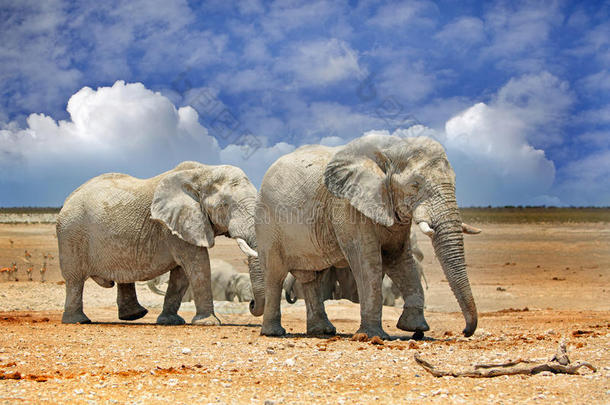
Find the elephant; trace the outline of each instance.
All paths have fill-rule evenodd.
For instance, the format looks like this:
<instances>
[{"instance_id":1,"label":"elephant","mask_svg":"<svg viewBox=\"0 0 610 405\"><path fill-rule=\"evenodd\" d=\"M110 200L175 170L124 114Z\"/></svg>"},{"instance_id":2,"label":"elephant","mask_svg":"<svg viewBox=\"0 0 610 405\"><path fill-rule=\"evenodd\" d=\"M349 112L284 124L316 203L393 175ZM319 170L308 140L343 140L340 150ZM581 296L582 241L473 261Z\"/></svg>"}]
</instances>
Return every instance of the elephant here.
<instances>
[{"instance_id":1,"label":"elephant","mask_svg":"<svg viewBox=\"0 0 610 405\"><path fill-rule=\"evenodd\" d=\"M358 295L356 282L349 267L343 268L332 267L323 271L320 282L320 289L318 293L323 301L330 299L347 299L355 303L359 303L359 299ZM286 300L290 303L295 303L297 298L304 298L303 287L290 272L286 277L283 287L285 291ZM400 292L396 286L388 276L384 275L382 282L382 302L384 306L394 306L397 298L401 297ZM423 253L419 247L415 233L415 228L412 226L410 237L411 249L414 260L413 263L421 277L426 281L421 264L423 260Z\"/></svg>"},{"instance_id":2,"label":"elephant","mask_svg":"<svg viewBox=\"0 0 610 405\"><path fill-rule=\"evenodd\" d=\"M253 298L252 290L249 275L245 273L239 273L232 265L225 261L220 259L210 259L212 295L214 301L234 301L235 297L240 302L250 302ZM157 286L168 282L168 277L165 275L161 275L147 282L149 289L159 295L167 294ZM193 300L192 289L189 287L183 297L181 302L188 302Z\"/></svg>"},{"instance_id":3,"label":"elephant","mask_svg":"<svg viewBox=\"0 0 610 405\"><path fill-rule=\"evenodd\" d=\"M66 287L66 298L62 323L89 323L90 319L83 312L83 289L86 279L91 278L103 287L111 287L118 282L117 301L120 319L140 319L147 311L138 303L134 283L151 279L170 271L168 290L164 300L163 310L155 322L164 325L185 324L184 319L177 314L183 296L188 286L192 286L196 310L192 324L215 325L220 323L214 312L208 249L214 246L215 236L224 235L234 238L243 252L247 255L251 276L262 272L257 260L254 221L256 189L241 169L227 165L216 166L187 161L156 177L141 179L118 173L103 174L88 181L68 196L58 216L56 226L61 271Z\"/></svg>"},{"instance_id":4,"label":"elephant","mask_svg":"<svg viewBox=\"0 0 610 405\"><path fill-rule=\"evenodd\" d=\"M217 266L212 269L212 287L213 299L217 301L234 301L236 297L239 302L250 302L253 298L251 283L248 274L237 272L229 263L223 262L225 266L223 267Z\"/></svg>"},{"instance_id":5,"label":"elephant","mask_svg":"<svg viewBox=\"0 0 610 405\"><path fill-rule=\"evenodd\" d=\"M256 206L256 234L260 264L265 276L265 303L256 302L254 315L263 315L261 335L278 336L286 334L281 322L280 300L283 282L289 270L304 286L308 334L333 334L337 331L328 318L321 298L317 293L320 279L316 272L331 267L350 267L355 279L360 300L360 326L357 332L388 339L381 325L382 301L381 289L383 274L387 274L397 286L404 299L403 311L397 322L397 328L421 335L429 329L423 313L424 297L419 275L415 269L410 241L411 223L416 224L431 239L434 250L465 319L464 336L470 336L476 331L478 315L466 270L462 232L470 229L462 224L455 195L455 174L441 145L428 137L403 138L389 135L369 134L354 140L343 146L307 145L279 158L266 172L259 191Z\"/></svg>"},{"instance_id":6,"label":"elephant","mask_svg":"<svg viewBox=\"0 0 610 405\"><path fill-rule=\"evenodd\" d=\"M359 299L355 280L349 267L343 268L332 267L319 272L320 280L318 294L322 301L331 300L347 299L355 303L359 303ZM297 299L306 297L302 286L290 272L286 277L283 286L287 302L291 303L295 303ZM382 282L382 289L383 305L394 306L397 297L392 281L385 275Z\"/></svg>"},{"instance_id":7,"label":"elephant","mask_svg":"<svg viewBox=\"0 0 610 405\"><path fill-rule=\"evenodd\" d=\"M359 303L358 292L356 281L349 267L344 268L332 267L323 271L322 279L320 281L320 289L318 293L323 301L331 299L339 300L342 299L347 299L357 304ZM303 287L290 272L289 272L284 281L284 286L286 301L292 304L296 303L297 298L304 298ZM397 299L401 297L400 291L392 281L386 274L383 278L381 285L381 294L384 306L394 306ZM424 281L428 284L424 275L421 263L424 259L424 254L418 246L414 227L411 227L411 234L410 238L411 250L414 259L413 262L415 269Z\"/></svg>"}]
</instances>

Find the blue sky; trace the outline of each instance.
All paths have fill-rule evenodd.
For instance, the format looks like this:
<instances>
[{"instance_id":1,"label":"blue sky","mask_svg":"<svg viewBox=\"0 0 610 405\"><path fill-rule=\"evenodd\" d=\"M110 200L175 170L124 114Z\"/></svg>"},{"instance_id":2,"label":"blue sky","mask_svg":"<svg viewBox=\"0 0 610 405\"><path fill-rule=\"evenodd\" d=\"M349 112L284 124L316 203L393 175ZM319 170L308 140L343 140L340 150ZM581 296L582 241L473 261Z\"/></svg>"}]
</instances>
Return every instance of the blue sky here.
<instances>
[{"instance_id":1,"label":"blue sky","mask_svg":"<svg viewBox=\"0 0 610 405\"><path fill-rule=\"evenodd\" d=\"M306 143L339 145L371 131L406 136L425 135L434 137L444 145L457 175L458 200L461 205L610 205L610 2L528 2L414 1L410 2L324 1L239 2L133 1L81 2L0 0L0 206L61 205L67 194L87 179L103 172L116 171L148 178L189 158L211 164L227 163L241 166L257 186L272 161Z\"/></svg>"}]
</instances>

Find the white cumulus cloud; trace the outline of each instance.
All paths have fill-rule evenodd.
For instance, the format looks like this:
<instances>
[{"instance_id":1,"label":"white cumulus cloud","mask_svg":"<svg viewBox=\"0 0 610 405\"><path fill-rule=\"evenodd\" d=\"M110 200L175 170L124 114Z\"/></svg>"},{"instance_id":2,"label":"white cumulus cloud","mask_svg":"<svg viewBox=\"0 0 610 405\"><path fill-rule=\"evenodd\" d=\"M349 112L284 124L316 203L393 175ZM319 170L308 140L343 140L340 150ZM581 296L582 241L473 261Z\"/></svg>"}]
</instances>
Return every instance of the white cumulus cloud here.
<instances>
[{"instance_id":1,"label":"white cumulus cloud","mask_svg":"<svg viewBox=\"0 0 610 405\"><path fill-rule=\"evenodd\" d=\"M475 205L487 200L491 204L527 204L535 198L549 190L554 181L555 169L553 162L546 157L544 151L533 147L525 137L527 123L511 112L482 103L478 103L449 120L445 126L445 146L459 175L459 191L464 205Z\"/></svg>"},{"instance_id":2,"label":"white cumulus cloud","mask_svg":"<svg viewBox=\"0 0 610 405\"><path fill-rule=\"evenodd\" d=\"M176 108L165 96L147 89L140 83L128 84L118 80L113 86L94 89L85 86L70 98L67 108L71 120L57 120L42 114L31 114L27 119L27 128L17 128L15 124L5 124L0 132L0 151L2 171L1 183L8 183L10 189L31 194L31 204L49 203L60 204L70 191L88 178L100 173L111 171L121 171L140 176L150 176L170 168L180 161L192 159L214 164L219 162L220 149L217 142L199 122L197 112L191 107ZM18 196L8 193L1 198L0 205L11 205L11 201L18 201Z\"/></svg>"},{"instance_id":3,"label":"white cumulus cloud","mask_svg":"<svg viewBox=\"0 0 610 405\"><path fill-rule=\"evenodd\" d=\"M150 177L169 169L184 160L194 160L209 164L232 164L243 168L255 184L259 184L267 168L279 157L294 150L295 146L282 142L266 147L264 138L251 138L248 145L229 144L223 149L200 123L198 112L190 106L178 108L166 97L150 90L140 83L126 83L118 80L113 86L94 89L85 86L69 99L67 109L70 119L58 121L44 114L32 114L26 119L27 127L21 128L15 123L0 123L0 189L11 191L0 195L0 206L20 205L23 200L33 205L60 205L70 192L89 178L105 172L121 172L140 177Z\"/></svg>"}]
</instances>

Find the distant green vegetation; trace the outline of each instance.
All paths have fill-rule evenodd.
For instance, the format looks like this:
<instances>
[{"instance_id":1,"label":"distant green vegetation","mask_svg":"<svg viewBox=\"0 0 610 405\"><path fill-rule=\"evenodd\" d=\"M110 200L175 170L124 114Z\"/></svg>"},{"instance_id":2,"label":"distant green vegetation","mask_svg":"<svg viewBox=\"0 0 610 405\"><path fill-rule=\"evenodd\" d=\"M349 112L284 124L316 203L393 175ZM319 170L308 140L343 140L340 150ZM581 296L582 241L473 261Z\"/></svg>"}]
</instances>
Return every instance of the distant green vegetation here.
<instances>
[{"instance_id":1,"label":"distant green vegetation","mask_svg":"<svg viewBox=\"0 0 610 405\"><path fill-rule=\"evenodd\" d=\"M523 223L544 222L549 223L572 222L610 222L610 207L542 207L520 206L507 206L505 207L472 207L460 209L463 222L471 223ZM12 207L4 208L0 207L0 214L54 214L59 212L62 207Z\"/></svg>"},{"instance_id":2,"label":"distant green vegetation","mask_svg":"<svg viewBox=\"0 0 610 405\"><path fill-rule=\"evenodd\" d=\"M551 207L508 206L504 207L488 207L460 208L463 221L469 223L527 223L542 222L549 223L572 222L610 222L610 207L585 207L581 208L573 207Z\"/></svg>"},{"instance_id":3,"label":"distant green vegetation","mask_svg":"<svg viewBox=\"0 0 610 405\"><path fill-rule=\"evenodd\" d=\"M49 214L58 213L62 207L0 207L0 214Z\"/></svg>"}]
</instances>

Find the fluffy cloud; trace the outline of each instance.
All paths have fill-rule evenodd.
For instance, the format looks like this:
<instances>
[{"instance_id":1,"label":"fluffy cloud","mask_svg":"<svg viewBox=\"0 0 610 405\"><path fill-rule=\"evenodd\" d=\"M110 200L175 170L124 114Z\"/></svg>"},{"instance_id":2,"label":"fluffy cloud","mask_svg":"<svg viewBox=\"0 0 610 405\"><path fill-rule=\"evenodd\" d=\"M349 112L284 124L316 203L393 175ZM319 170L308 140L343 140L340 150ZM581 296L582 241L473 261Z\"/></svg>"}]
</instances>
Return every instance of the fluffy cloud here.
<instances>
[{"instance_id":1,"label":"fluffy cloud","mask_svg":"<svg viewBox=\"0 0 610 405\"><path fill-rule=\"evenodd\" d=\"M196 110L190 106L176 108L169 99L157 92L153 92L139 83L128 84L118 80L113 86L94 89L85 86L69 99L67 109L70 119L57 121L45 114L31 114L27 119L27 128L21 128L14 122L0 124L0 189L12 190L0 196L0 206L22 205L22 200L34 205L60 205L70 192L89 178L104 172L123 172L139 177L149 177L169 169L184 160L195 160L210 164L232 164L243 168L255 184L259 185L267 168L279 157L294 150L296 146L282 142L267 147L263 137L245 139L243 144L229 144L222 150L217 141L199 121L200 117Z\"/></svg>"},{"instance_id":2,"label":"fluffy cloud","mask_svg":"<svg viewBox=\"0 0 610 405\"><path fill-rule=\"evenodd\" d=\"M0 189L12 191L0 195L0 205L19 205L24 201L36 205L60 204L70 191L92 176L109 171L125 172L140 177L148 177L170 168L182 160L196 160L211 164L225 163L242 167L257 186L268 167L279 157L306 143L317 143L333 146L340 145L374 128L387 127L382 119L337 103L305 103L292 100L285 103L292 119L286 122L275 119L262 108L253 108L239 118L258 123L253 143L225 145L224 149L200 122L201 117L191 105L177 108L168 98L137 83L129 84L118 80L113 86L94 89L85 86L70 98L67 105L68 120L56 120L46 114L30 114L23 129L16 122L0 123ZM400 136L431 136L443 143L458 176L458 200L462 205L549 204L585 204L590 201L602 203L610 198L610 191L599 187L610 174L607 163L610 159L605 150L572 162L558 170L562 181L555 185L555 166L536 143L553 144L554 138L543 133L552 130L554 121L570 104L570 92L566 85L552 75L545 73L535 76L524 76L511 80L487 103L476 103L453 115L439 131L420 125L397 129L394 134ZM264 135L287 129L296 136L284 136L285 142L269 143ZM449 111L464 103L462 99ZM189 101L188 93L181 101ZM603 135L589 134L596 139ZM387 134L387 130L374 131Z\"/></svg>"},{"instance_id":3,"label":"fluffy cloud","mask_svg":"<svg viewBox=\"0 0 610 405\"><path fill-rule=\"evenodd\" d=\"M67 108L71 120L57 120L42 114L31 114L27 119L27 128L21 129L14 124L5 124L0 133L0 154L3 158L1 163L3 174L0 182L10 185L9 189L18 190L36 196L30 199L30 204L60 204L71 190L88 178L100 173L110 171L121 171L140 176L150 176L172 167L179 161L192 159L210 163L219 163L220 149L217 142L199 122L197 112L191 107L176 109L166 97L146 89L141 83L127 84L119 80L111 87L103 87L96 90L86 87L77 92L70 98ZM22 196L5 193L1 198L0 205L10 205L19 201Z\"/></svg>"},{"instance_id":4,"label":"fluffy cloud","mask_svg":"<svg viewBox=\"0 0 610 405\"><path fill-rule=\"evenodd\" d=\"M490 204L519 204L528 203L538 196L548 191L554 180L555 170L553 162L547 159L543 150L537 149L529 144L525 136L527 124L520 117L496 107L491 107L483 103L479 103L450 119L445 125L445 145L459 176L459 194L463 205L475 205L487 200Z\"/></svg>"},{"instance_id":5,"label":"fluffy cloud","mask_svg":"<svg viewBox=\"0 0 610 405\"><path fill-rule=\"evenodd\" d=\"M444 26L442 30L434 36L447 45L451 45L456 50L463 50L482 42L485 40L484 24L483 21L475 17L461 17Z\"/></svg>"},{"instance_id":6,"label":"fluffy cloud","mask_svg":"<svg viewBox=\"0 0 610 405\"><path fill-rule=\"evenodd\" d=\"M322 86L337 82L350 77L355 77L361 74L362 70L358 63L357 53L344 41L333 38L333 39L310 42L302 44L295 49L291 51L277 63L276 68L281 72L286 72L294 74L296 79L301 85L312 86Z\"/></svg>"},{"instance_id":7,"label":"fluffy cloud","mask_svg":"<svg viewBox=\"0 0 610 405\"><path fill-rule=\"evenodd\" d=\"M499 91L493 102L495 106L516 116L525 124L524 129L529 140L536 145L545 147L563 142L560 129L566 122L566 114L573 102L573 98L568 83L547 72L542 72L538 74L529 74L510 79Z\"/></svg>"},{"instance_id":8,"label":"fluffy cloud","mask_svg":"<svg viewBox=\"0 0 610 405\"><path fill-rule=\"evenodd\" d=\"M495 62L496 65L508 70L524 72L538 71L544 68L545 63L544 58L548 48L544 46L550 38L553 28L560 26L564 19L559 3L515 2L498 2L491 7L484 17L486 31L491 39L490 45L482 50L482 57Z\"/></svg>"},{"instance_id":9,"label":"fluffy cloud","mask_svg":"<svg viewBox=\"0 0 610 405\"><path fill-rule=\"evenodd\" d=\"M545 204L562 205L562 199L553 195L556 170L553 162L545 155L544 147L561 142L557 129L572 101L568 85L547 72L536 75L526 75L512 79L495 94L489 103L476 103L451 116L446 122L443 129L436 130L420 125L414 125L409 128L395 130L394 135L405 137L425 135L436 139L443 144L456 173L458 200L462 205L496 205ZM388 131L370 131L388 134Z\"/></svg>"}]
</instances>

